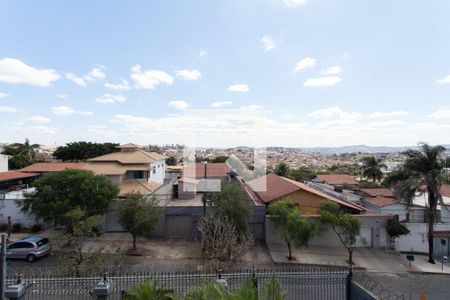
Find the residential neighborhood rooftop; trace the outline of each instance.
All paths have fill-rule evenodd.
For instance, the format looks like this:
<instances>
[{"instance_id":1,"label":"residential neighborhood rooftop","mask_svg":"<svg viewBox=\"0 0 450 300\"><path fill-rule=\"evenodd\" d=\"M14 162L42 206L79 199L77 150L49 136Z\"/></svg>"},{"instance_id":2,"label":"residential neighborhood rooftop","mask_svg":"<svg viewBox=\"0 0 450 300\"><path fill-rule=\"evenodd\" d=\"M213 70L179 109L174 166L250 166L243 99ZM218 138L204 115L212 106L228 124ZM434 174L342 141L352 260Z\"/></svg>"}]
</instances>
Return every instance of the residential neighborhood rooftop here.
<instances>
[{"instance_id":1,"label":"residential neighborhood rooftop","mask_svg":"<svg viewBox=\"0 0 450 300\"><path fill-rule=\"evenodd\" d=\"M28 173L17 171L8 171L6 172L1 172L0 175L0 182L10 181L17 180L34 177L40 175L39 173Z\"/></svg>"},{"instance_id":2,"label":"residential neighborhood rooftop","mask_svg":"<svg viewBox=\"0 0 450 300\"><path fill-rule=\"evenodd\" d=\"M321 181L331 185L357 185L358 183L352 176L345 174L320 174L316 176L316 177L321 180Z\"/></svg>"},{"instance_id":3,"label":"residential neighborhood rooftop","mask_svg":"<svg viewBox=\"0 0 450 300\"><path fill-rule=\"evenodd\" d=\"M41 163L36 163L21 169L19 170L22 172L35 172L39 173L52 172L58 172L63 171L67 169L85 169L86 163L61 162L43 162Z\"/></svg>"},{"instance_id":4,"label":"residential neighborhood rooftop","mask_svg":"<svg viewBox=\"0 0 450 300\"><path fill-rule=\"evenodd\" d=\"M119 192L119 197L122 197L127 195L128 194L134 194L134 193L143 195L149 195L161 186L161 184L154 182L145 182L140 180L134 179L128 179L130 180L125 180L120 183L119 186L120 191Z\"/></svg>"},{"instance_id":5,"label":"residential neighborhood rooftop","mask_svg":"<svg viewBox=\"0 0 450 300\"><path fill-rule=\"evenodd\" d=\"M158 153L152 152L148 152L144 150L138 149L136 147L135 151L126 151L116 152L104 155L90 159L89 162L119 162L122 164L133 164L150 163L161 160L167 158L167 157Z\"/></svg>"},{"instance_id":6,"label":"residential neighborhood rooftop","mask_svg":"<svg viewBox=\"0 0 450 300\"><path fill-rule=\"evenodd\" d=\"M205 174L205 168L206 170L206 174L207 178L227 177L231 169L229 165L225 163L196 163L194 164L189 164L185 165L183 169L183 173L184 177L199 178L204 178Z\"/></svg>"},{"instance_id":7,"label":"residential neighborhood rooftop","mask_svg":"<svg viewBox=\"0 0 450 300\"><path fill-rule=\"evenodd\" d=\"M385 197L389 197L393 198L394 196L394 190L390 188L362 188L361 191L372 197L381 196Z\"/></svg>"},{"instance_id":8,"label":"residential neighborhood rooftop","mask_svg":"<svg viewBox=\"0 0 450 300\"><path fill-rule=\"evenodd\" d=\"M378 195L379 196L377 196L370 198L366 198L365 201L379 208L391 205L399 204L401 203L397 201L392 198Z\"/></svg>"}]
</instances>

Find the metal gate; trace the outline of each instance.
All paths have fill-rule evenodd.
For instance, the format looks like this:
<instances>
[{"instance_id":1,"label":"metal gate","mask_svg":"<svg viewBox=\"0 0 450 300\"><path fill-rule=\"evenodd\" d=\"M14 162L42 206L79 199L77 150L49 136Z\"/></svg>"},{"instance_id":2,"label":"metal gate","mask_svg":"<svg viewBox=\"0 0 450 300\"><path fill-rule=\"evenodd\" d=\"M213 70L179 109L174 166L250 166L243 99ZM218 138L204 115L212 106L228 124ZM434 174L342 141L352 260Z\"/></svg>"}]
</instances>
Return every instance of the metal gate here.
<instances>
[{"instance_id":1,"label":"metal gate","mask_svg":"<svg viewBox=\"0 0 450 300\"><path fill-rule=\"evenodd\" d=\"M114 211L113 211L104 215L104 228L105 232L123 232L125 231L121 226L119 223L119 219L118 212Z\"/></svg>"},{"instance_id":2,"label":"metal gate","mask_svg":"<svg viewBox=\"0 0 450 300\"><path fill-rule=\"evenodd\" d=\"M264 227L264 223L251 223L249 224L250 232L255 240L259 240L260 241L265 240L265 234Z\"/></svg>"},{"instance_id":3,"label":"metal gate","mask_svg":"<svg viewBox=\"0 0 450 300\"><path fill-rule=\"evenodd\" d=\"M192 237L192 215L167 215L166 218L166 236L171 237Z\"/></svg>"}]
</instances>

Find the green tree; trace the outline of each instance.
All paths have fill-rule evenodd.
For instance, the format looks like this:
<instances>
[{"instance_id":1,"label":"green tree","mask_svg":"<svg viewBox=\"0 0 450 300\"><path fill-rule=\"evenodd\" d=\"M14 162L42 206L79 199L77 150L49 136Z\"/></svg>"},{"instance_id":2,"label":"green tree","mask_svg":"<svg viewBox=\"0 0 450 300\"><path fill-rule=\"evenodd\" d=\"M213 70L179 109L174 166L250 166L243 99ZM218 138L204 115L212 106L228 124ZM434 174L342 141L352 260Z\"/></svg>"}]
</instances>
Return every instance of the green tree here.
<instances>
[{"instance_id":1,"label":"green tree","mask_svg":"<svg viewBox=\"0 0 450 300\"><path fill-rule=\"evenodd\" d=\"M101 216L99 215L88 216L80 207L76 207L65 214L65 217L72 226L71 230L62 235L53 238L51 243L57 244L57 248L60 253L58 257L59 271L61 275L76 276L77 277L94 272L96 273L104 271L117 263L121 260L120 248L114 245L110 245L104 244L98 247L91 248L86 252L86 240L91 237L95 237L96 234L94 229L99 223Z\"/></svg>"},{"instance_id":2,"label":"green tree","mask_svg":"<svg viewBox=\"0 0 450 300\"><path fill-rule=\"evenodd\" d=\"M170 157L167 157L165 161L166 165L170 166L174 166L177 165L177 161L175 157L172 156L168 156Z\"/></svg>"},{"instance_id":3,"label":"green tree","mask_svg":"<svg viewBox=\"0 0 450 300\"><path fill-rule=\"evenodd\" d=\"M39 144L31 144L27 138L24 143L16 143L8 145L3 150L2 154L9 155L10 157L8 164L9 164L9 169L20 169L32 164L36 162L35 149L39 148Z\"/></svg>"},{"instance_id":4,"label":"green tree","mask_svg":"<svg viewBox=\"0 0 450 300\"><path fill-rule=\"evenodd\" d=\"M248 220L250 216L251 212L250 201L245 194L238 184L234 183L227 183L222 185L220 193L213 193L211 197L214 204L217 208L217 213L219 217L226 217L234 226L239 236L242 237L247 236L249 232Z\"/></svg>"},{"instance_id":5,"label":"green tree","mask_svg":"<svg viewBox=\"0 0 450 300\"><path fill-rule=\"evenodd\" d=\"M132 287L129 291L127 291L123 299L126 300L175 300L176 298L172 290L167 289L158 287L156 282L154 280L150 280L141 283L136 286Z\"/></svg>"},{"instance_id":6,"label":"green tree","mask_svg":"<svg viewBox=\"0 0 450 300\"><path fill-rule=\"evenodd\" d=\"M338 237L341 244L345 247L348 252L348 260L350 268L352 267L353 263L352 256L354 248L357 238L360 233L361 224L359 220L349 214L344 212L336 203L326 201L321 204L320 209L320 223L326 227L330 228L335 232Z\"/></svg>"},{"instance_id":7,"label":"green tree","mask_svg":"<svg viewBox=\"0 0 450 300\"><path fill-rule=\"evenodd\" d=\"M403 165L392 173L384 182L389 186L393 186L395 191L396 197L411 206L417 192L427 195L427 204L424 209L427 215L428 229L428 245L429 243L428 260L431 263L435 263L433 252L434 252L433 241L434 223L436 222L437 208L438 203L442 204L442 197L440 191L442 184L449 178L446 169L450 167L450 160L444 156L446 149L442 146L433 146L423 143L420 149L416 150L408 150L402 153L406 158Z\"/></svg>"},{"instance_id":8,"label":"green tree","mask_svg":"<svg viewBox=\"0 0 450 300\"><path fill-rule=\"evenodd\" d=\"M210 162L215 163L225 163L229 157L224 155L220 155L216 157Z\"/></svg>"},{"instance_id":9,"label":"green tree","mask_svg":"<svg viewBox=\"0 0 450 300\"><path fill-rule=\"evenodd\" d=\"M366 156L361 159L362 161L362 175L368 178L372 178L374 183L375 182L382 179L383 175L382 169L387 167L386 166L386 165L382 163L382 159L378 159L373 156Z\"/></svg>"},{"instance_id":10,"label":"green tree","mask_svg":"<svg viewBox=\"0 0 450 300\"><path fill-rule=\"evenodd\" d=\"M101 175L95 175L91 171L85 170L80 170L68 169L61 172L53 172L45 174L40 178L34 181L35 192L26 194L24 199L18 203L22 206L22 211L26 213L31 213L35 216L47 222L53 221L56 224L66 224L65 213L78 206L89 215L102 214L106 212L111 202L118 195L118 187L106 177Z\"/></svg>"},{"instance_id":11,"label":"green tree","mask_svg":"<svg viewBox=\"0 0 450 300\"><path fill-rule=\"evenodd\" d=\"M284 162L280 162L275 168L274 172L279 176L288 177L290 169L288 165Z\"/></svg>"},{"instance_id":12,"label":"green tree","mask_svg":"<svg viewBox=\"0 0 450 300\"><path fill-rule=\"evenodd\" d=\"M308 181L315 177L316 176L316 172L314 169L306 167L302 167L295 169L291 169L288 177L293 180L301 182Z\"/></svg>"},{"instance_id":13,"label":"green tree","mask_svg":"<svg viewBox=\"0 0 450 300\"><path fill-rule=\"evenodd\" d=\"M156 227L162 215L162 208L158 206L158 201L154 198L148 199L139 194L128 194L125 200L121 201L119 209L119 222L124 229L132 235L133 239L133 250L136 250L136 242L137 236L141 236L152 232Z\"/></svg>"},{"instance_id":14,"label":"green tree","mask_svg":"<svg viewBox=\"0 0 450 300\"><path fill-rule=\"evenodd\" d=\"M391 220L390 218L387 222L386 230L389 236L395 239L403 235L407 235L410 233L409 229L399 222L397 218L392 218Z\"/></svg>"},{"instance_id":15,"label":"green tree","mask_svg":"<svg viewBox=\"0 0 450 300\"><path fill-rule=\"evenodd\" d=\"M75 142L68 143L64 146L58 147L53 154L54 158L63 160L64 161L82 161L91 158L119 151L120 150L116 147L120 144L110 143L96 143L81 141Z\"/></svg>"},{"instance_id":16,"label":"green tree","mask_svg":"<svg viewBox=\"0 0 450 300\"><path fill-rule=\"evenodd\" d=\"M276 227L281 233L287 245L289 254L288 259L292 261L292 246L298 247L307 246L308 242L317 234L317 228L316 224L308 222L308 221L301 217L299 207L289 199L287 198L268 205L268 213L272 216L272 220Z\"/></svg>"}]
</instances>

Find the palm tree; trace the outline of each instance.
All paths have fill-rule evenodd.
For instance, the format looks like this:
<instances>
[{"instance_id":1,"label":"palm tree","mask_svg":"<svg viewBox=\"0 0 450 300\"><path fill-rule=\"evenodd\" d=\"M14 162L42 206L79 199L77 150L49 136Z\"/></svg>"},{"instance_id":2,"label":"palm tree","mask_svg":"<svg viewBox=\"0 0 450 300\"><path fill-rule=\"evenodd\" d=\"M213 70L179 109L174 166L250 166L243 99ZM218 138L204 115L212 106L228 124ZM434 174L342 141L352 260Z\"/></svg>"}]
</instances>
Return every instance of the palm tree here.
<instances>
[{"instance_id":1,"label":"palm tree","mask_svg":"<svg viewBox=\"0 0 450 300\"><path fill-rule=\"evenodd\" d=\"M386 167L386 165L382 163L381 159L378 159L373 156L362 157L362 172L363 176L374 179L373 180L373 182L376 182L377 180L381 180L383 174L381 169Z\"/></svg>"},{"instance_id":2,"label":"palm tree","mask_svg":"<svg viewBox=\"0 0 450 300\"><path fill-rule=\"evenodd\" d=\"M404 164L387 178L386 182L389 186L393 186L397 197L410 205L415 197L416 193L427 194L427 200L426 211L427 216L428 230L429 257L428 262L435 263L433 256L433 233L438 201L442 205L442 197L440 193L441 186L446 179L446 168L450 167L450 159L445 159L443 154L447 150L442 146L431 146L423 142L419 150L408 150L402 153L407 157Z\"/></svg>"},{"instance_id":3,"label":"palm tree","mask_svg":"<svg viewBox=\"0 0 450 300\"><path fill-rule=\"evenodd\" d=\"M152 280L146 281L130 289L125 295L124 299L127 300L174 300L176 299L173 291L163 288L158 288L156 282Z\"/></svg>"},{"instance_id":4,"label":"palm tree","mask_svg":"<svg viewBox=\"0 0 450 300\"><path fill-rule=\"evenodd\" d=\"M9 169L20 169L32 164L36 162L35 151L36 148L40 148L38 144L31 144L27 138L24 143L16 143L6 146L2 154L5 154L11 156L11 158L9 161Z\"/></svg>"}]
</instances>

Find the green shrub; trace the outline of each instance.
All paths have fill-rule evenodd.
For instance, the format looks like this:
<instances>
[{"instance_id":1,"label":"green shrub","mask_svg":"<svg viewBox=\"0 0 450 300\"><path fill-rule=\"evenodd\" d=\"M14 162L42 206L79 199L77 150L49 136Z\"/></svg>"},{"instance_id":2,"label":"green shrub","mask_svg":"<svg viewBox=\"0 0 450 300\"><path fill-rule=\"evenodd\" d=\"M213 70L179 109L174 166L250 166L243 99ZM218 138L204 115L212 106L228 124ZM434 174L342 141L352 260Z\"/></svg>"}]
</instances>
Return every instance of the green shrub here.
<instances>
[{"instance_id":1,"label":"green shrub","mask_svg":"<svg viewBox=\"0 0 450 300\"><path fill-rule=\"evenodd\" d=\"M12 231L13 233L17 233L21 231L22 229L22 224L20 223L14 223L12 226Z\"/></svg>"},{"instance_id":2,"label":"green shrub","mask_svg":"<svg viewBox=\"0 0 450 300\"><path fill-rule=\"evenodd\" d=\"M156 282L152 280L146 281L140 284L135 286L128 291L123 299L128 300L176 300L174 293L170 290L163 288L158 288Z\"/></svg>"},{"instance_id":3,"label":"green shrub","mask_svg":"<svg viewBox=\"0 0 450 300\"><path fill-rule=\"evenodd\" d=\"M43 229L43 225L38 223L37 223L33 225L32 226L30 229L31 233L37 233L42 231Z\"/></svg>"}]
</instances>

